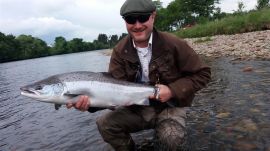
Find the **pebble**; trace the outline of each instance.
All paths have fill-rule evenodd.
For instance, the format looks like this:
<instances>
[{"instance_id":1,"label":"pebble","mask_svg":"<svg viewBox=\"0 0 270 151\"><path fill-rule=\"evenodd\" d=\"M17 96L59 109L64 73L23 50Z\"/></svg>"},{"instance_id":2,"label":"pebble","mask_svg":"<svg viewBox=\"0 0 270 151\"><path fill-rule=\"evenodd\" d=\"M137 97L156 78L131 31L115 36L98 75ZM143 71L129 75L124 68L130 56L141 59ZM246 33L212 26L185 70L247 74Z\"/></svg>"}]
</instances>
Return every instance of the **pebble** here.
<instances>
[{"instance_id":1,"label":"pebble","mask_svg":"<svg viewBox=\"0 0 270 151\"><path fill-rule=\"evenodd\" d=\"M236 150L242 151L240 150L245 151L252 151L256 149L257 149L257 145L249 142L239 141L238 143L237 141L233 148Z\"/></svg>"},{"instance_id":2,"label":"pebble","mask_svg":"<svg viewBox=\"0 0 270 151\"><path fill-rule=\"evenodd\" d=\"M241 70L244 72L249 72L253 71L253 67L249 66L247 67L245 67Z\"/></svg>"},{"instance_id":3,"label":"pebble","mask_svg":"<svg viewBox=\"0 0 270 151\"><path fill-rule=\"evenodd\" d=\"M211 37L211 39L212 40L199 43L195 42L201 38L187 38L185 39L194 50L199 54L210 57L219 57L230 56L239 58L244 59L270 59L270 30L266 30L264 31L260 31L244 33L240 34L228 35L219 35Z\"/></svg>"},{"instance_id":4,"label":"pebble","mask_svg":"<svg viewBox=\"0 0 270 151\"><path fill-rule=\"evenodd\" d=\"M244 119L240 121L234 126L234 129L239 131L246 132L253 132L258 130L257 124L251 119Z\"/></svg>"},{"instance_id":5,"label":"pebble","mask_svg":"<svg viewBox=\"0 0 270 151\"><path fill-rule=\"evenodd\" d=\"M229 117L230 113L228 112L223 112L225 113L220 113L217 115L215 116L218 118L225 118Z\"/></svg>"}]
</instances>

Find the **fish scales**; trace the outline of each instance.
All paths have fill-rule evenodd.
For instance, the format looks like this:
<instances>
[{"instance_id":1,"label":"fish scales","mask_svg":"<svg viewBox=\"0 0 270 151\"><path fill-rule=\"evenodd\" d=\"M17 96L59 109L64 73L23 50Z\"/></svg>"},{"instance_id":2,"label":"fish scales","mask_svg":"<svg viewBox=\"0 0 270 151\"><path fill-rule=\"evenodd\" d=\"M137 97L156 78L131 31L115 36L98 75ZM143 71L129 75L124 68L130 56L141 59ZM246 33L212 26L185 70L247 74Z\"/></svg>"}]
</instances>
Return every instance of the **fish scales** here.
<instances>
[{"instance_id":1,"label":"fish scales","mask_svg":"<svg viewBox=\"0 0 270 151\"><path fill-rule=\"evenodd\" d=\"M155 90L154 87L136 83L129 82L112 78L108 73L98 73L86 71L81 71L77 72L74 72L55 75L34 83L25 86L21 88L21 94L39 101L50 103L61 104L65 104L71 101L74 103L78 100L78 96L83 95L87 95L90 97L89 102L92 107L104 107L110 108L120 106L124 106L136 104L137 105L148 105L149 103L148 97L154 94Z\"/></svg>"}]
</instances>

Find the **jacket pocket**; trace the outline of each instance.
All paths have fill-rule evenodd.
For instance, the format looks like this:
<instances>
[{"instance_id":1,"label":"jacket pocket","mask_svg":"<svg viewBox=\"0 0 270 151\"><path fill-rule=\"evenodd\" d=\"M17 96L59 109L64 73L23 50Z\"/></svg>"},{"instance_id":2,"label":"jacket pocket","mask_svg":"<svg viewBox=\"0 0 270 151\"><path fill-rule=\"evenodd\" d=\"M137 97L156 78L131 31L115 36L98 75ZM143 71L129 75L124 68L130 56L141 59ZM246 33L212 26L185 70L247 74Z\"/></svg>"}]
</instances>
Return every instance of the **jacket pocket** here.
<instances>
[{"instance_id":1,"label":"jacket pocket","mask_svg":"<svg viewBox=\"0 0 270 151\"><path fill-rule=\"evenodd\" d=\"M128 79L128 81L135 82L137 77L136 77L140 71L140 64L138 63L133 63L126 61L125 65L125 69Z\"/></svg>"},{"instance_id":2,"label":"jacket pocket","mask_svg":"<svg viewBox=\"0 0 270 151\"><path fill-rule=\"evenodd\" d=\"M166 82L168 84L178 79L181 75L182 74L178 71L177 66L175 63L175 62L174 58L167 55L168 56L165 56L161 58L157 61L158 70L158 74L160 75L161 80Z\"/></svg>"}]
</instances>

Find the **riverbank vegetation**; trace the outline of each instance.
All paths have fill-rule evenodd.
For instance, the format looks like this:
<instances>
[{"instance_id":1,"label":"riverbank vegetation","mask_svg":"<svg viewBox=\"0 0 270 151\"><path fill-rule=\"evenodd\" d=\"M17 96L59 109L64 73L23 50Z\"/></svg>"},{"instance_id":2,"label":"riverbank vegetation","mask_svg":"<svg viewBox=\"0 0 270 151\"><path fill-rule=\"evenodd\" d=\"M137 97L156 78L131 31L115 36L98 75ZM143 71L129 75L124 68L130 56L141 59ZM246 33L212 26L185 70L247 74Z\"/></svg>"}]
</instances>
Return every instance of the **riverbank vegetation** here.
<instances>
[{"instance_id":1,"label":"riverbank vegetation","mask_svg":"<svg viewBox=\"0 0 270 151\"><path fill-rule=\"evenodd\" d=\"M240 13L228 15L228 16L219 20L216 20L193 26L195 27L189 28L181 29L175 32L176 35L183 38L187 38L202 37L218 35L224 34L228 35L229 34L242 33L256 31L270 29L270 8L266 8L261 10L256 11L252 11L248 13Z\"/></svg>"},{"instance_id":2,"label":"riverbank vegetation","mask_svg":"<svg viewBox=\"0 0 270 151\"><path fill-rule=\"evenodd\" d=\"M74 38L68 42L63 36L56 37L52 46L47 45L46 42L36 37L29 35L20 35L16 37L12 35L6 35L0 32L0 63L4 62L27 59L42 57L54 55L73 53L80 52L95 50L106 49L111 47L115 45L121 39L127 35L124 33L120 36L114 35L108 36L105 34L99 34L97 39L92 42L86 42L82 40L84 39L78 38Z\"/></svg>"},{"instance_id":3,"label":"riverbank vegetation","mask_svg":"<svg viewBox=\"0 0 270 151\"><path fill-rule=\"evenodd\" d=\"M231 13L221 12L221 9L217 5L220 0L202 0L198 1L190 0L174 0L165 8L162 7L162 2L159 0L155 0L158 14L155 21L155 27L160 30L171 32L182 38L191 37L206 37L221 34L230 34L246 32L266 29L270 29L270 7L269 0L257 0L257 5L255 9L248 12L244 11L245 5L242 1L238 2L238 9ZM79 38L74 38L68 41L63 36L56 37L53 44L49 45L44 41L36 37L29 35L20 35L16 37L10 34L6 35L0 31L0 63L4 62L27 59L62 54L95 50L112 48L117 42L123 38L126 34L124 32L121 36L115 35L108 36L105 34L99 34L96 40L92 42L86 42ZM200 42L212 40L209 38L198 40Z\"/></svg>"},{"instance_id":4,"label":"riverbank vegetation","mask_svg":"<svg viewBox=\"0 0 270 151\"><path fill-rule=\"evenodd\" d=\"M158 29L166 31L170 31L181 37L195 37L210 36L220 34L230 34L247 32L266 29L270 29L270 7L269 0L257 0L257 4L255 9L249 11L245 11L245 5L243 1L238 1L238 8L231 13L221 12L221 9L216 5L219 4L219 0L203 0L199 1L189 0L174 0L166 7L168 8L163 8L160 2L156 0L156 4L158 9L158 14L155 23L155 25Z\"/></svg>"}]
</instances>

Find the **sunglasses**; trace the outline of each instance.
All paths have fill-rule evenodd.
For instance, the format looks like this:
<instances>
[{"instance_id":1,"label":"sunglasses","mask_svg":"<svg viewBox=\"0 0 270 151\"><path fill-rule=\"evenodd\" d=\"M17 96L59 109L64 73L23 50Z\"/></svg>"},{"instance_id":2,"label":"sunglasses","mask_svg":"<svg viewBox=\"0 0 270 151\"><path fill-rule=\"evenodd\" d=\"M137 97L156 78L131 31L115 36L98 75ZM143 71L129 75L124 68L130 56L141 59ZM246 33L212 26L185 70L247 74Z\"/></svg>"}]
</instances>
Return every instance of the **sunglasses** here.
<instances>
[{"instance_id":1,"label":"sunglasses","mask_svg":"<svg viewBox=\"0 0 270 151\"><path fill-rule=\"evenodd\" d=\"M129 24L135 24L137 20L138 21L141 23L144 23L150 19L148 18L152 15L150 14L146 14L144 15L132 15L124 16L123 19Z\"/></svg>"}]
</instances>

